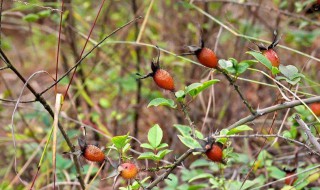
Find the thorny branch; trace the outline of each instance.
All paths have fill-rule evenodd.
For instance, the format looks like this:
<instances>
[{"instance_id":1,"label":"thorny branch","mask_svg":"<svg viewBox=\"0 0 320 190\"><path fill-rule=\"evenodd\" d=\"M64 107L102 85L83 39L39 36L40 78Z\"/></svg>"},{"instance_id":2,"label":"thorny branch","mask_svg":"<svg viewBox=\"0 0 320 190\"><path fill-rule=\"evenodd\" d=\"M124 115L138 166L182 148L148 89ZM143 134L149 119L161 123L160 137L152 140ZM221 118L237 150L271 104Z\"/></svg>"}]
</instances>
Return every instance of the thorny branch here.
<instances>
[{"instance_id":1,"label":"thorny branch","mask_svg":"<svg viewBox=\"0 0 320 190\"><path fill-rule=\"evenodd\" d=\"M291 142L304 147L310 151L310 153L315 154L319 156L320 156L320 153L317 152L312 149L312 148L305 144L299 141L282 136L278 134L252 134L250 135L214 135L211 137L216 138L270 138L268 137L280 138L289 142Z\"/></svg>"},{"instance_id":2,"label":"thorny branch","mask_svg":"<svg viewBox=\"0 0 320 190\"><path fill-rule=\"evenodd\" d=\"M256 114L256 112L249 103L244 97L237 84L235 84L235 80L230 77L227 72L226 73L223 69L217 68L217 70L223 74L229 82L234 88L239 95L243 102L249 110L253 116L254 115Z\"/></svg>"},{"instance_id":3,"label":"thorny branch","mask_svg":"<svg viewBox=\"0 0 320 190\"><path fill-rule=\"evenodd\" d=\"M106 40L110 37L116 33L120 30L134 22L142 18L141 16L138 17L132 20L120 27L115 30L105 37L98 43L91 48L83 57L76 62L74 66L73 66L63 75L55 82L48 87L40 93L39 94L40 96L47 92L49 90L58 83L72 71L80 65L85 58L89 55L98 47Z\"/></svg>"},{"instance_id":4,"label":"thorny branch","mask_svg":"<svg viewBox=\"0 0 320 190\"><path fill-rule=\"evenodd\" d=\"M194 152L201 152L204 150L200 149L190 149L187 151L182 155L173 163L172 167L167 170L166 172L159 176L151 183L144 189L149 190L150 190L154 187L159 183L165 179L166 179L169 174L179 165Z\"/></svg>"},{"instance_id":5,"label":"thorny branch","mask_svg":"<svg viewBox=\"0 0 320 190\"><path fill-rule=\"evenodd\" d=\"M237 122L229 126L227 129L231 129L236 127L238 126L254 120L259 117L275 111L284 109L289 108L296 107L294 106L302 105L302 102L299 100L294 100L294 101L282 103L283 104L279 104L262 109L258 109L254 115L250 115L237 121ZM305 103L308 104L320 101L320 96L316 96L311 98L303 99L301 100Z\"/></svg>"},{"instance_id":6,"label":"thorny branch","mask_svg":"<svg viewBox=\"0 0 320 190\"><path fill-rule=\"evenodd\" d=\"M311 132L309 127L308 126L301 118L297 113L295 116L295 119L306 134L307 134L308 138L310 141L314 146L317 150L319 153L320 151L320 145L316 138Z\"/></svg>"}]
</instances>

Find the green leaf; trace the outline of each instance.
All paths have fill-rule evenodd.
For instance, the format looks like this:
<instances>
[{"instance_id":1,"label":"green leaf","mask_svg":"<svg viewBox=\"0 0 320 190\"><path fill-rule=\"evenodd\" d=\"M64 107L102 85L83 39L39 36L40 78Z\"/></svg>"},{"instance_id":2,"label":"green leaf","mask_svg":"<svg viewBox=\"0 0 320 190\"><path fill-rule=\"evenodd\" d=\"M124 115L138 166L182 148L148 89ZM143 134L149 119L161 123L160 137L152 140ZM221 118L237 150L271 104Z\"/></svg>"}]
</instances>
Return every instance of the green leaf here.
<instances>
[{"instance_id":1,"label":"green leaf","mask_svg":"<svg viewBox=\"0 0 320 190\"><path fill-rule=\"evenodd\" d=\"M152 152L144 152L137 158L140 159L145 159L158 160L158 157Z\"/></svg>"},{"instance_id":2,"label":"green leaf","mask_svg":"<svg viewBox=\"0 0 320 190\"><path fill-rule=\"evenodd\" d=\"M131 184L133 185L131 185L133 190L139 190L140 186L141 183L142 185L144 183L152 177L150 176L147 177L142 180L140 180L140 185L137 181L136 181Z\"/></svg>"},{"instance_id":3,"label":"green leaf","mask_svg":"<svg viewBox=\"0 0 320 190\"><path fill-rule=\"evenodd\" d=\"M201 146L198 141L197 141L194 139L190 137L178 135L178 137L183 144L188 147L192 149L195 148L201 148Z\"/></svg>"},{"instance_id":4,"label":"green leaf","mask_svg":"<svg viewBox=\"0 0 320 190\"><path fill-rule=\"evenodd\" d=\"M174 124L174 126L180 133L181 134L183 135L181 136L191 136L191 128L189 126L177 124Z\"/></svg>"},{"instance_id":5,"label":"green leaf","mask_svg":"<svg viewBox=\"0 0 320 190\"><path fill-rule=\"evenodd\" d=\"M287 78L291 80L294 75L298 74L298 70L295 66L291 65L287 65L287 66L280 65L279 68L280 72Z\"/></svg>"},{"instance_id":6,"label":"green leaf","mask_svg":"<svg viewBox=\"0 0 320 190\"><path fill-rule=\"evenodd\" d=\"M127 141L127 142L124 147L123 146L122 153L123 153L127 152L131 147L131 146L128 142L130 141Z\"/></svg>"},{"instance_id":7,"label":"green leaf","mask_svg":"<svg viewBox=\"0 0 320 190\"><path fill-rule=\"evenodd\" d=\"M228 60L232 62L233 66L235 66L239 63L238 62L235 58L229 58Z\"/></svg>"},{"instance_id":8,"label":"green leaf","mask_svg":"<svg viewBox=\"0 0 320 190\"><path fill-rule=\"evenodd\" d=\"M269 166L268 168L267 166L268 175L269 173L270 177L277 179L279 179L284 178L286 174L285 173L285 172L274 166Z\"/></svg>"},{"instance_id":9,"label":"green leaf","mask_svg":"<svg viewBox=\"0 0 320 190\"><path fill-rule=\"evenodd\" d=\"M197 95L201 92L209 87L214 84L220 81L217 79L212 79L214 80L210 80L203 83L194 83L190 85L186 88L186 94L188 93L189 95L193 97Z\"/></svg>"},{"instance_id":10,"label":"green leaf","mask_svg":"<svg viewBox=\"0 0 320 190\"><path fill-rule=\"evenodd\" d=\"M172 152L172 150L164 149L166 150L162 150L157 153L157 157L160 159L162 159L168 154L171 152Z\"/></svg>"},{"instance_id":11,"label":"green leaf","mask_svg":"<svg viewBox=\"0 0 320 190\"><path fill-rule=\"evenodd\" d=\"M204 173L200 174L195 177L192 178L187 182L190 183L196 180L200 179L204 179L213 178L213 175L208 173Z\"/></svg>"},{"instance_id":12,"label":"green leaf","mask_svg":"<svg viewBox=\"0 0 320 190\"><path fill-rule=\"evenodd\" d=\"M185 92L182 90L178 90L180 91L175 92L175 95L178 101L182 101L185 97Z\"/></svg>"},{"instance_id":13,"label":"green leaf","mask_svg":"<svg viewBox=\"0 0 320 190\"><path fill-rule=\"evenodd\" d=\"M289 139L292 139L292 135L291 135L290 131L286 130L284 132L283 130L282 136Z\"/></svg>"},{"instance_id":14,"label":"green leaf","mask_svg":"<svg viewBox=\"0 0 320 190\"><path fill-rule=\"evenodd\" d=\"M209 167L211 164L212 163L205 159L199 159L195 160L195 161L191 163L190 168L193 169L197 168L198 167Z\"/></svg>"},{"instance_id":15,"label":"green leaf","mask_svg":"<svg viewBox=\"0 0 320 190\"><path fill-rule=\"evenodd\" d=\"M160 149L168 147L168 144L166 143L162 143L156 148L159 149Z\"/></svg>"},{"instance_id":16,"label":"green leaf","mask_svg":"<svg viewBox=\"0 0 320 190\"><path fill-rule=\"evenodd\" d=\"M149 130L148 135L148 140L151 146L155 149L159 146L163 137L163 132L159 125L157 124L156 124Z\"/></svg>"},{"instance_id":17,"label":"green leaf","mask_svg":"<svg viewBox=\"0 0 320 190\"><path fill-rule=\"evenodd\" d=\"M38 12L38 15L42 18L44 18L50 16L51 12L50 10L45 10Z\"/></svg>"},{"instance_id":18,"label":"green leaf","mask_svg":"<svg viewBox=\"0 0 320 190\"><path fill-rule=\"evenodd\" d=\"M237 75L244 73L251 65L257 62L258 61L252 60L245 60L243 61L242 61L238 64L236 66L236 71Z\"/></svg>"},{"instance_id":19,"label":"green leaf","mask_svg":"<svg viewBox=\"0 0 320 190\"><path fill-rule=\"evenodd\" d=\"M217 142L221 142L219 143L225 144L227 142L228 138L219 138L215 141ZM228 129L222 129L219 134L220 136L227 135L229 131Z\"/></svg>"},{"instance_id":20,"label":"green leaf","mask_svg":"<svg viewBox=\"0 0 320 190\"><path fill-rule=\"evenodd\" d=\"M288 83L292 85L296 85L301 79L302 78L296 78L292 80L289 79L285 77L281 76L277 76L276 79L277 80L282 81L280 80L284 80Z\"/></svg>"},{"instance_id":21,"label":"green leaf","mask_svg":"<svg viewBox=\"0 0 320 190\"><path fill-rule=\"evenodd\" d=\"M142 143L140 146L140 147L153 150L155 149L149 144L147 143Z\"/></svg>"},{"instance_id":22,"label":"green leaf","mask_svg":"<svg viewBox=\"0 0 320 190\"><path fill-rule=\"evenodd\" d=\"M171 173L171 175L170 173L167 179L165 179L165 183L166 183L168 187L172 187L169 189L176 189L176 188L179 184L179 180L177 176Z\"/></svg>"},{"instance_id":23,"label":"green leaf","mask_svg":"<svg viewBox=\"0 0 320 190\"><path fill-rule=\"evenodd\" d=\"M103 109L104 107L105 109L110 107L111 105L108 99L104 98L100 98L99 103Z\"/></svg>"},{"instance_id":24,"label":"green leaf","mask_svg":"<svg viewBox=\"0 0 320 190\"><path fill-rule=\"evenodd\" d=\"M295 126L291 126L290 129L290 133L292 138L295 139L297 137L298 133L297 127Z\"/></svg>"},{"instance_id":25,"label":"green leaf","mask_svg":"<svg viewBox=\"0 0 320 190\"><path fill-rule=\"evenodd\" d=\"M276 67L272 66L272 70L271 70L273 75L275 75L281 72L280 71L278 68L279 67Z\"/></svg>"},{"instance_id":26,"label":"green leaf","mask_svg":"<svg viewBox=\"0 0 320 190\"><path fill-rule=\"evenodd\" d=\"M112 143L114 144L117 149L121 149L131 140L129 139L128 138L129 134L122 136L116 136L111 139Z\"/></svg>"},{"instance_id":27,"label":"green leaf","mask_svg":"<svg viewBox=\"0 0 320 190\"><path fill-rule=\"evenodd\" d=\"M191 137L191 133L192 131L191 127L185 125L175 124L174 123L174 127L178 129L178 130L182 135L183 136L187 137ZM202 139L204 138L202 134L203 133L201 133L197 130L195 131L197 138Z\"/></svg>"},{"instance_id":28,"label":"green leaf","mask_svg":"<svg viewBox=\"0 0 320 190\"><path fill-rule=\"evenodd\" d=\"M246 125L241 125L237 127L230 130L227 134L228 135L238 134L238 133L246 131L253 130L253 129Z\"/></svg>"},{"instance_id":29,"label":"green leaf","mask_svg":"<svg viewBox=\"0 0 320 190\"><path fill-rule=\"evenodd\" d=\"M185 88L185 92L186 94L193 90L194 89L198 88L198 87L202 86L202 83L193 83L191 84Z\"/></svg>"},{"instance_id":30,"label":"green leaf","mask_svg":"<svg viewBox=\"0 0 320 190\"><path fill-rule=\"evenodd\" d=\"M251 55L260 62L264 65L270 70L272 69L272 65L270 61L263 55L260 53L252 51L250 51L246 52L246 53Z\"/></svg>"},{"instance_id":31,"label":"green leaf","mask_svg":"<svg viewBox=\"0 0 320 190\"><path fill-rule=\"evenodd\" d=\"M276 79L280 81L281 80L286 80L289 84L296 85L301 79L305 77L303 74L299 73L297 68L296 67L292 65L288 65L286 66L280 65L279 68L280 72L285 76L277 76Z\"/></svg>"},{"instance_id":32,"label":"green leaf","mask_svg":"<svg viewBox=\"0 0 320 190\"><path fill-rule=\"evenodd\" d=\"M38 20L40 18L39 15L31 13L23 17L23 21L24 20L28 22L34 22Z\"/></svg>"},{"instance_id":33,"label":"green leaf","mask_svg":"<svg viewBox=\"0 0 320 190\"><path fill-rule=\"evenodd\" d=\"M237 61L236 60L231 58L231 59L228 60L220 59L218 62L221 68L227 70L228 72L233 74L236 73L236 69L234 67L235 63L237 63Z\"/></svg>"},{"instance_id":34,"label":"green leaf","mask_svg":"<svg viewBox=\"0 0 320 190\"><path fill-rule=\"evenodd\" d=\"M152 100L151 101L148 105L147 107L156 106L167 106L172 108L176 108L177 106L174 102L174 101L170 99L160 98L156 98Z\"/></svg>"},{"instance_id":35,"label":"green leaf","mask_svg":"<svg viewBox=\"0 0 320 190\"><path fill-rule=\"evenodd\" d=\"M260 175L260 176L253 180L246 180L246 181L243 185L242 189L244 190L249 189L253 189L251 188L258 185L262 185L263 180L261 180L265 177L262 175Z\"/></svg>"}]
</instances>

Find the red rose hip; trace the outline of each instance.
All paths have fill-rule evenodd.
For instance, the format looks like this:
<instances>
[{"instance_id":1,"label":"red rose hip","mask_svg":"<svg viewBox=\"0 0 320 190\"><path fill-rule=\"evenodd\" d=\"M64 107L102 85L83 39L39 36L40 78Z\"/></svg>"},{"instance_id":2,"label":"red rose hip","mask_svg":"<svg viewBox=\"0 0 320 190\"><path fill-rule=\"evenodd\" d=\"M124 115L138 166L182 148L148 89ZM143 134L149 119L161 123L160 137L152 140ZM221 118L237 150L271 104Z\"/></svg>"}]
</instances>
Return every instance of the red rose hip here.
<instances>
[{"instance_id":1,"label":"red rose hip","mask_svg":"<svg viewBox=\"0 0 320 190\"><path fill-rule=\"evenodd\" d=\"M316 116L320 116L320 102L318 103L312 103L310 106L310 108Z\"/></svg>"},{"instance_id":2,"label":"red rose hip","mask_svg":"<svg viewBox=\"0 0 320 190\"><path fill-rule=\"evenodd\" d=\"M79 139L78 137L78 143L80 147L82 156L83 156L86 160L94 162L103 162L105 160L105 156L102 150L96 146L94 145L88 145L85 140L84 137L80 137Z\"/></svg>"},{"instance_id":3,"label":"red rose hip","mask_svg":"<svg viewBox=\"0 0 320 190\"><path fill-rule=\"evenodd\" d=\"M136 165L132 163L126 162L128 163L122 163L118 168L119 173L120 171L120 176L124 178L125 179L134 179L137 175L139 170L138 169Z\"/></svg>"},{"instance_id":4,"label":"red rose hip","mask_svg":"<svg viewBox=\"0 0 320 190\"><path fill-rule=\"evenodd\" d=\"M158 56L156 61L152 61L151 64L151 68L152 72L144 76L141 76L140 74L136 74L142 77L138 78L139 79L144 79L150 77L152 77L157 86L163 89L171 91L174 91L174 80L170 74L165 70L160 68L159 63L160 51L158 47Z\"/></svg>"}]
</instances>

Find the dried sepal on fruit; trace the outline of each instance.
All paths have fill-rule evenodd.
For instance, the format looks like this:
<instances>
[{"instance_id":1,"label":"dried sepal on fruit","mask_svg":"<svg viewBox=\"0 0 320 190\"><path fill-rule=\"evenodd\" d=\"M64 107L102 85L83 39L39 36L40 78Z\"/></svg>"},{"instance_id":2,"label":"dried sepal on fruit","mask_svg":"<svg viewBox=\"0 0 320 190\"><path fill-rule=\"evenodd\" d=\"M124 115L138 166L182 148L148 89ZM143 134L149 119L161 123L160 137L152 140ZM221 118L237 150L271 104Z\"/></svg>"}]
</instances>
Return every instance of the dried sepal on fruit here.
<instances>
[{"instance_id":1,"label":"dried sepal on fruit","mask_svg":"<svg viewBox=\"0 0 320 190\"><path fill-rule=\"evenodd\" d=\"M158 55L156 61L154 59L151 63L151 68L152 72L144 76L142 76L141 75L137 73L137 75L141 76L139 79L144 79L150 77L152 77L157 86L163 89L171 91L174 91L175 86L174 85L174 80L170 74L165 70L160 68L159 61L160 54L160 50L158 46L156 46L158 50Z\"/></svg>"},{"instance_id":2,"label":"dried sepal on fruit","mask_svg":"<svg viewBox=\"0 0 320 190\"><path fill-rule=\"evenodd\" d=\"M277 32L275 30L274 33L274 38L272 43L267 47L266 48L263 44L257 45L259 44L256 44L263 55L271 62L272 66L277 67L279 67L280 63L280 59L279 59L278 55L274 49L278 44L280 40L280 37L279 37Z\"/></svg>"},{"instance_id":3,"label":"dried sepal on fruit","mask_svg":"<svg viewBox=\"0 0 320 190\"><path fill-rule=\"evenodd\" d=\"M204 42L201 38L199 46L193 46L195 45L189 46L188 46L190 53L182 54L185 55L195 55L200 63L205 66L211 68L217 68L218 66L218 60L216 55L214 51L206 47L204 47Z\"/></svg>"},{"instance_id":4,"label":"dried sepal on fruit","mask_svg":"<svg viewBox=\"0 0 320 190\"><path fill-rule=\"evenodd\" d=\"M293 176L295 173L296 175L296 168L289 170L291 169L287 169L285 168L282 170L286 173L286 177L289 177L285 179L285 183L286 185L290 185L290 186L294 184L294 183L297 179L297 176ZM290 177L291 176L293 177Z\"/></svg>"},{"instance_id":5,"label":"dried sepal on fruit","mask_svg":"<svg viewBox=\"0 0 320 190\"><path fill-rule=\"evenodd\" d=\"M120 176L123 178L129 180L127 179L132 179L136 178L137 175L139 171L138 167L134 164L129 162L127 162L120 164L118 167L118 171Z\"/></svg>"},{"instance_id":6,"label":"dried sepal on fruit","mask_svg":"<svg viewBox=\"0 0 320 190\"><path fill-rule=\"evenodd\" d=\"M78 139L78 143L80 147L81 151L81 154L86 160L94 162L103 162L105 160L105 156L102 150L98 147L94 145L88 145L84 137L79 137Z\"/></svg>"}]
</instances>

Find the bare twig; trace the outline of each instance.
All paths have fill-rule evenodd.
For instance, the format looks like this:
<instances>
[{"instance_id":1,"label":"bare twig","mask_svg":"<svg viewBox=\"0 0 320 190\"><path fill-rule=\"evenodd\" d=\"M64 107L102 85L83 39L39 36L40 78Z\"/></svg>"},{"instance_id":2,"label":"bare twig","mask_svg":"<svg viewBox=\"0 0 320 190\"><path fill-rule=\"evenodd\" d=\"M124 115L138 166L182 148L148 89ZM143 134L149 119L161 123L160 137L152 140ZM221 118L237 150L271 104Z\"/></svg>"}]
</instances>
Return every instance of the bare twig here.
<instances>
[{"instance_id":1,"label":"bare twig","mask_svg":"<svg viewBox=\"0 0 320 190\"><path fill-rule=\"evenodd\" d=\"M3 70L8 69L8 66L3 66L5 67L1 67L0 70L0 71ZM1 45L1 37L0 39L0 47ZM1 22L1 21L0 20L0 22ZM0 30L0 32L1 32L1 31Z\"/></svg>"},{"instance_id":2,"label":"bare twig","mask_svg":"<svg viewBox=\"0 0 320 190\"><path fill-rule=\"evenodd\" d=\"M11 63L4 53L0 47L0 54L1 58L6 64L18 77L26 86L36 98L36 100L40 102L50 115L53 119L54 116L54 113L52 109L45 99L39 94L34 89L21 74ZM73 152L75 151L75 148L68 136L63 127L60 123L58 123L58 127L67 143L72 153ZM79 182L81 185L83 190L84 188L85 190L85 185L81 176L80 164L79 163L76 155L73 155L73 157L76 168L78 175Z\"/></svg>"},{"instance_id":3,"label":"bare twig","mask_svg":"<svg viewBox=\"0 0 320 190\"><path fill-rule=\"evenodd\" d=\"M136 80L137 87L136 96L136 103L134 111L134 117L133 136L138 139L140 112L141 92L142 86L141 80ZM136 48L135 46L136 62L136 72L139 73L140 73L141 52L141 48L137 46ZM135 17L137 14L138 8L136 0L132 0L132 9ZM135 33L135 39L138 40L139 31L139 27L138 22L136 22L134 23ZM136 143L134 143L133 146L134 149L136 147Z\"/></svg>"},{"instance_id":4,"label":"bare twig","mask_svg":"<svg viewBox=\"0 0 320 190\"><path fill-rule=\"evenodd\" d=\"M16 141L14 125L14 115L17 109L19 104L19 100L20 100L22 95L24 91L24 90L28 84L29 81L36 75L42 73L48 73L44 71L38 71L34 73L25 81L25 82L21 90L19 95L18 100L16 103L11 116L11 128L12 138L14 149L14 169L17 175L19 180L24 184L26 185L26 182L20 178L20 174L19 176L17 170L17 165L16 148Z\"/></svg>"},{"instance_id":5,"label":"bare twig","mask_svg":"<svg viewBox=\"0 0 320 190\"><path fill-rule=\"evenodd\" d=\"M320 145L317 140L316 138L311 132L310 128L308 126L301 118L297 113L295 116L295 119L303 130L307 135L310 141L314 146L317 150L319 153L320 151Z\"/></svg>"},{"instance_id":6,"label":"bare twig","mask_svg":"<svg viewBox=\"0 0 320 190\"><path fill-rule=\"evenodd\" d=\"M16 100L4 99L0 98L0 101L7 102L15 103L19 100ZM33 103L38 101L36 100L31 100L27 101L19 101L19 103Z\"/></svg>"},{"instance_id":7,"label":"bare twig","mask_svg":"<svg viewBox=\"0 0 320 190\"><path fill-rule=\"evenodd\" d=\"M148 8L143 22L139 33L137 37L136 42L140 42L142 35L145 29L146 25L147 22L152 8L154 1L155 0L151 0L151 1Z\"/></svg>"},{"instance_id":8,"label":"bare twig","mask_svg":"<svg viewBox=\"0 0 320 190\"><path fill-rule=\"evenodd\" d=\"M276 138L280 138L289 142L291 142L303 147L304 147L310 151L310 152L319 156L320 156L320 153L317 152L313 150L314 149L305 144L299 141L282 136L278 134L252 134L250 135L213 135L212 137L216 139L219 138L268 138L272 137Z\"/></svg>"},{"instance_id":9,"label":"bare twig","mask_svg":"<svg viewBox=\"0 0 320 190\"><path fill-rule=\"evenodd\" d=\"M149 190L150 190L154 187L159 183L165 179L166 179L169 174L179 165L188 157L194 152L198 152L202 150L194 149L190 149L187 151L182 155L173 163L172 167L167 170L166 172L159 176L151 183L144 189Z\"/></svg>"},{"instance_id":10,"label":"bare twig","mask_svg":"<svg viewBox=\"0 0 320 190\"><path fill-rule=\"evenodd\" d=\"M100 5L98 12L96 16L93 24L91 28L88 36L81 52L79 58L80 61L83 54L90 37L96 24L97 20L99 16L103 6L105 2L105 0L103 0ZM67 88L64 94L64 97L66 97L68 91L75 75L78 65L74 68L74 70L69 83L68 84Z\"/></svg>"},{"instance_id":11,"label":"bare twig","mask_svg":"<svg viewBox=\"0 0 320 190\"><path fill-rule=\"evenodd\" d=\"M0 49L2 46L2 18L3 10L2 12L3 6L3 0L1 0L0 7Z\"/></svg>"},{"instance_id":12,"label":"bare twig","mask_svg":"<svg viewBox=\"0 0 320 190\"><path fill-rule=\"evenodd\" d=\"M142 18L141 16L132 20L118 28L105 37L95 45L82 57L77 61L73 67L72 67L63 75L55 82L40 93L39 92L39 96L43 95L45 93L58 83L72 71L81 64L84 59L89 55L99 46L106 40L113 35L125 27L138 20Z\"/></svg>"},{"instance_id":13,"label":"bare twig","mask_svg":"<svg viewBox=\"0 0 320 190\"><path fill-rule=\"evenodd\" d=\"M298 19L304 20L317 26L320 26L320 23L314 20L308 18L302 15L297 14L284 10L277 9L272 7L262 6L261 7L259 3L255 3L249 2L245 3L237 1L231 0L197 0L195 1L218 3L227 3L236 4L242 6L255 7L259 7L259 9L262 9L268 12L274 11L286 16Z\"/></svg>"},{"instance_id":14,"label":"bare twig","mask_svg":"<svg viewBox=\"0 0 320 190\"><path fill-rule=\"evenodd\" d=\"M56 154L57 136L57 131L59 119L59 115L62 103L63 103L63 98L61 94L57 94L56 97L55 108L54 113L53 130L53 146L52 150L53 154L52 158L53 168L53 179L54 189L56 189Z\"/></svg>"},{"instance_id":15,"label":"bare twig","mask_svg":"<svg viewBox=\"0 0 320 190\"><path fill-rule=\"evenodd\" d=\"M308 104L320 101L320 96L318 96L314 97L305 99L302 99L302 101L298 100L290 101L292 102L287 102L280 104L279 104L262 109L258 109L255 114L256 115L250 115L246 117L241 119L235 123L229 126L227 129L231 129L236 127L238 126L254 120L255 119L266 114L271 113L275 111L293 107L304 104L301 102L303 102L306 104Z\"/></svg>"},{"instance_id":16,"label":"bare twig","mask_svg":"<svg viewBox=\"0 0 320 190\"><path fill-rule=\"evenodd\" d=\"M256 112L249 103L244 97L242 93L239 88L239 86L235 84L235 80L231 78L227 72L220 68L217 68L217 70L223 74L227 79L229 82L234 88L239 95L246 107L247 107L253 116L254 114L255 116Z\"/></svg>"},{"instance_id":17,"label":"bare twig","mask_svg":"<svg viewBox=\"0 0 320 190\"><path fill-rule=\"evenodd\" d=\"M61 4L61 8L62 12L60 14L59 28L58 37L57 51L56 54L56 67L55 80L59 79L58 78L58 72L59 56L60 51L61 37L62 26L63 12L64 4L64 0L62 0ZM55 87L55 93L57 93L57 84ZM54 183L55 185L55 180Z\"/></svg>"}]
</instances>

